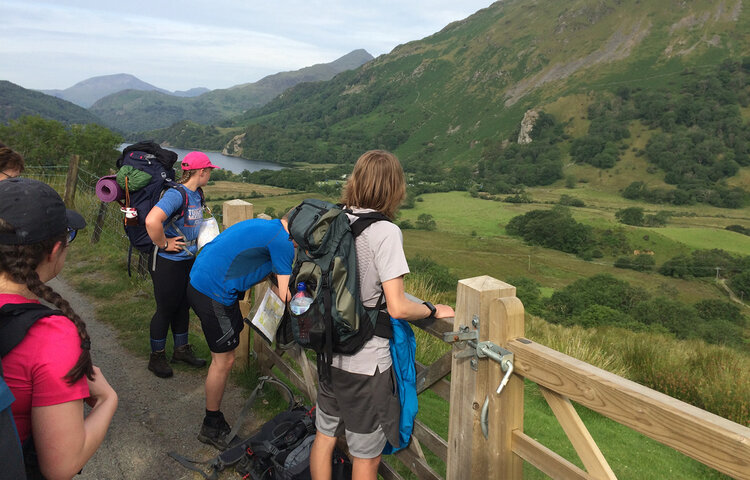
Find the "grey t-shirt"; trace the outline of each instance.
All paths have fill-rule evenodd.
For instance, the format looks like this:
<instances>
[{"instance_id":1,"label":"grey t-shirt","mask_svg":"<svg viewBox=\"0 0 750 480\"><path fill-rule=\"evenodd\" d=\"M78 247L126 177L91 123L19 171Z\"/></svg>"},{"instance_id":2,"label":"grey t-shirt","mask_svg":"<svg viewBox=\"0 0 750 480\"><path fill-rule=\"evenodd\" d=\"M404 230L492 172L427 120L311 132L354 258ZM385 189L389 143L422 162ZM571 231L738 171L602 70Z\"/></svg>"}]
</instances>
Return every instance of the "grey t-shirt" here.
<instances>
[{"instance_id":1,"label":"grey t-shirt","mask_svg":"<svg viewBox=\"0 0 750 480\"><path fill-rule=\"evenodd\" d=\"M375 307L382 292L382 283L410 273L403 248L403 239L401 231L395 224L385 221L379 221L369 226L358 236L355 242L357 251L361 297L364 305L368 307ZM392 364L389 339L373 336L360 351L352 355L334 354L332 361L333 366L348 372L369 375L374 375L379 366L381 372L387 370ZM352 208L355 213L367 213L375 210ZM350 222L356 221L357 217L350 215Z\"/></svg>"}]
</instances>

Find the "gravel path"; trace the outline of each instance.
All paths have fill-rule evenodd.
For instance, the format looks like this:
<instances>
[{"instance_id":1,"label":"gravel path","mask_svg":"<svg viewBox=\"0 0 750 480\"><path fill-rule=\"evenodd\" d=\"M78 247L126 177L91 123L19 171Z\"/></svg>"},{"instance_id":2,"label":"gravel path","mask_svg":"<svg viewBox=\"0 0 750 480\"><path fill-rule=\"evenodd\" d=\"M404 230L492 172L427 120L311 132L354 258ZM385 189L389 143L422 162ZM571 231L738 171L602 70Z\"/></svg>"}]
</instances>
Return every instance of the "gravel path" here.
<instances>
[{"instance_id":1,"label":"gravel path","mask_svg":"<svg viewBox=\"0 0 750 480\"><path fill-rule=\"evenodd\" d=\"M85 321L92 340L92 358L119 395L119 406L104 442L76 480L165 479L203 479L198 473L189 471L167 456L167 451L174 451L192 459L206 460L216 455L218 451L199 442L196 438L204 412L204 380L207 368L194 371L176 370L172 378L160 379L147 370L147 359L136 356L119 345L116 331L111 327L96 320L93 306L62 279L55 279L48 284L70 302L74 309ZM231 425L244 404L245 394L241 388L229 384L221 407ZM256 428L257 421L251 413L246 422L246 429ZM233 470L223 474L221 478L234 479L241 478Z\"/></svg>"}]
</instances>

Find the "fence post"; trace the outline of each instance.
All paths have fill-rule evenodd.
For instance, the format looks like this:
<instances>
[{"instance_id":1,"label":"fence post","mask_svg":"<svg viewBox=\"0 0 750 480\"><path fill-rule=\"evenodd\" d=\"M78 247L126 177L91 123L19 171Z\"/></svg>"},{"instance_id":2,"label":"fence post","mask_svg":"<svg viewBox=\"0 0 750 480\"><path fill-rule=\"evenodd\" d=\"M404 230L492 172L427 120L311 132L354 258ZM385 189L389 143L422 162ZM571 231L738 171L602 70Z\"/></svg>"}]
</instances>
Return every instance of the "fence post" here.
<instances>
[{"instance_id":1,"label":"fence post","mask_svg":"<svg viewBox=\"0 0 750 480\"><path fill-rule=\"evenodd\" d=\"M446 476L447 480L457 480L467 478L484 478L495 477L499 473L496 465L490 463L492 456L489 442L482 434L480 420L482 406L488 394L494 394L503 375L490 377L491 360L485 358L475 363L473 357L468 356L457 358L456 354L468 351L471 347L462 342L455 342L453 348L454 357L452 361L447 469ZM458 281L457 302L454 329L455 333L463 326L479 332L479 341L488 341L492 330L491 305L494 299L515 296L515 287L488 276L481 276Z\"/></svg>"},{"instance_id":2,"label":"fence post","mask_svg":"<svg viewBox=\"0 0 750 480\"><path fill-rule=\"evenodd\" d=\"M78 178L78 174L80 159L79 155L71 155L65 184L64 201L65 205L69 208L75 208L75 196Z\"/></svg>"},{"instance_id":3,"label":"fence post","mask_svg":"<svg viewBox=\"0 0 750 480\"><path fill-rule=\"evenodd\" d=\"M235 199L223 203L222 213L223 225L225 229L241 221L253 218L253 205L243 200ZM245 368L249 363L249 351L250 345L249 341L250 331L250 327L245 327L240 335L239 344L235 352L235 368L240 369ZM251 307L251 300L249 290L239 302L240 310L244 318L249 315Z\"/></svg>"},{"instance_id":4,"label":"fence post","mask_svg":"<svg viewBox=\"0 0 750 480\"><path fill-rule=\"evenodd\" d=\"M103 227L104 220L107 208L107 202L101 202L100 204L95 222L93 231L90 242L92 244L98 243Z\"/></svg>"}]
</instances>

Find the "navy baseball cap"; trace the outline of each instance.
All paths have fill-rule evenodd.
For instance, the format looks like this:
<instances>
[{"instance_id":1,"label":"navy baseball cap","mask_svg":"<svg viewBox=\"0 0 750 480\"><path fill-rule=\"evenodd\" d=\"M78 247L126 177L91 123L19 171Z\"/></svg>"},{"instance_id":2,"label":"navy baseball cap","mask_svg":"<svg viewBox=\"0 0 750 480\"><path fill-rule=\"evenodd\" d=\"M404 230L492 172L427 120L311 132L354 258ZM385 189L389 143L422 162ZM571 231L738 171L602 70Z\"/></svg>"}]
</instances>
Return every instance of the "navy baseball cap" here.
<instances>
[{"instance_id":1,"label":"navy baseball cap","mask_svg":"<svg viewBox=\"0 0 750 480\"><path fill-rule=\"evenodd\" d=\"M12 232L0 232L0 244L18 245L33 244L47 239L66 234L68 230L79 230L87 226L84 218L78 213L65 207L63 200L53 188L43 182L26 178L11 178L0 182L0 218L16 231Z\"/></svg>"}]
</instances>

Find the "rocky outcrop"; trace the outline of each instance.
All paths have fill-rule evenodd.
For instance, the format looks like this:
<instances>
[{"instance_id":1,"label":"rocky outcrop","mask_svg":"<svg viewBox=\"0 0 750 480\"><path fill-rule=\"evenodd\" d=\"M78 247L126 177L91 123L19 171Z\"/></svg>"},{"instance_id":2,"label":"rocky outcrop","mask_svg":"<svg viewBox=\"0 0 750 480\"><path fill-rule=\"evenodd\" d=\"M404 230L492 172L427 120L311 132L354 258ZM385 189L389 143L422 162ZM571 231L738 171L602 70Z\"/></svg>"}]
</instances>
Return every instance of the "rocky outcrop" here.
<instances>
[{"instance_id":1,"label":"rocky outcrop","mask_svg":"<svg viewBox=\"0 0 750 480\"><path fill-rule=\"evenodd\" d=\"M222 151L222 154L229 156L236 156L241 157L243 152L242 143L245 137L246 133L243 133L232 138L226 145Z\"/></svg>"},{"instance_id":2,"label":"rocky outcrop","mask_svg":"<svg viewBox=\"0 0 750 480\"><path fill-rule=\"evenodd\" d=\"M521 128L519 133L517 142L520 144L528 144L532 142L532 139L530 135L537 120L539 116L538 112L532 109L527 110L521 123Z\"/></svg>"}]
</instances>

